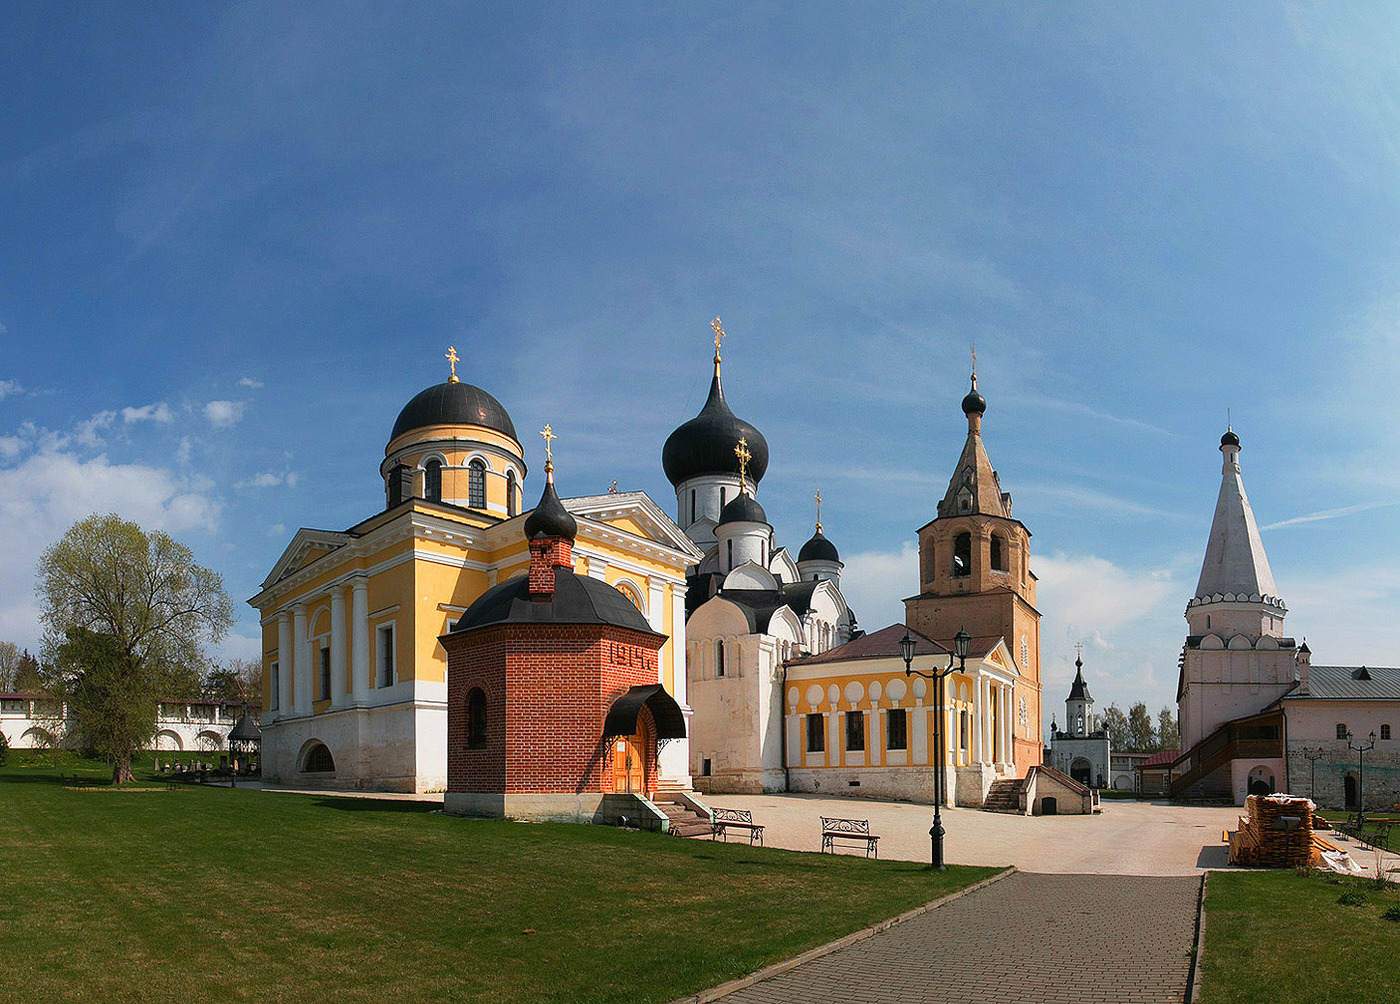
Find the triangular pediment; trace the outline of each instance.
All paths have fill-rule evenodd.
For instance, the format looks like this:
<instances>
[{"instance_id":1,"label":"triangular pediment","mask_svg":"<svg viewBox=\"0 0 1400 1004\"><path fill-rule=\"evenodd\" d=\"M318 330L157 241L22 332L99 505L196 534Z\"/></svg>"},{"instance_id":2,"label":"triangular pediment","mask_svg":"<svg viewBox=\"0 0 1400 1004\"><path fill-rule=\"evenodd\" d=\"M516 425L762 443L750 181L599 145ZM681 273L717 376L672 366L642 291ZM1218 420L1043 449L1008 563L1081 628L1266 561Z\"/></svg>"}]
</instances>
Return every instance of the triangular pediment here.
<instances>
[{"instance_id":1,"label":"triangular pediment","mask_svg":"<svg viewBox=\"0 0 1400 1004\"><path fill-rule=\"evenodd\" d=\"M692 562L698 561L703 555L681 528L643 491L631 491L562 499L563 505L572 515L607 525L617 530L681 552L689 556Z\"/></svg>"},{"instance_id":2,"label":"triangular pediment","mask_svg":"<svg viewBox=\"0 0 1400 1004\"><path fill-rule=\"evenodd\" d=\"M355 535L341 532L308 528L300 528L262 583L264 589L306 567L315 561L356 539Z\"/></svg>"}]
</instances>

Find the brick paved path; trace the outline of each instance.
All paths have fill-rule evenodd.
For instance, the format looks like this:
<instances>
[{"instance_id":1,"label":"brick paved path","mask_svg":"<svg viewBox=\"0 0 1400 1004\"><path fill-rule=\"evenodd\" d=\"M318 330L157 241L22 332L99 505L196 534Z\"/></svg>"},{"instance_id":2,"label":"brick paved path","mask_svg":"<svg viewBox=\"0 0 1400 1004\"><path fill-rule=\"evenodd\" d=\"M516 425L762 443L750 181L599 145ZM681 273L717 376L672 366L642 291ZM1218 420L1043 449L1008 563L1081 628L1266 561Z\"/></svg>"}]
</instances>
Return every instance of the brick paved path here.
<instances>
[{"instance_id":1,"label":"brick paved path","mask_svg":"<svg viewBox=\"0 0 1400 1004\"><path fill-rule=\"evenodd\" d=\"M1139 1004L1183 1001L1187 981L1199 883L1199 878L1015 874L937 909L772 978L720 998L721 1004L977 1004L1063 1002L1070 1004ZM1105 959L1124 959L1124 963L1105 967Z\"/></svg>"}]
</instances>

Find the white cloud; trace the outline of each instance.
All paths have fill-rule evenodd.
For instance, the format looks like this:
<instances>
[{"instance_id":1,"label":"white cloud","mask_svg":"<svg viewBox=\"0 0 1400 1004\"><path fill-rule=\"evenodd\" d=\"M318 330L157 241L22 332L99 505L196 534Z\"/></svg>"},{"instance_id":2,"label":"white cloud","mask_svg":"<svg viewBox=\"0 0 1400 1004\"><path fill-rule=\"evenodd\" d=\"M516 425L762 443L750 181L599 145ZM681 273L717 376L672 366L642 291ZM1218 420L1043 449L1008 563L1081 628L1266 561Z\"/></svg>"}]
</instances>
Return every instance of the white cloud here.
<instances>
[{"instance_id":1,"label":"white cloud","mask_svg":"<svg viewBox=\"0 0 1400 1004\"><path fill-rule=\"evenodd\" d=\"M19 455L23 450L25 446L25 440L17 436L0 436L0 458L7 459L13 459Z\"/></svg>"},{"instance_id":2,"label":"white cloud","mask_svg":"<svg viewBox=\"0 0 1400 1004\"><path fill-rule=\"evenodd\" d=\"M1400 502L1392 501L1366 503L1324 510L1272 523L1260 528L1265 531L1288 527L1313 522L1329 520L1375 509L1400 505Z\"/></svg>"},{"instance_id":3,"label":"white cloud","mask_svg":"<svg viewBox=\"0 0 1400 1004\"><path fill-rule=\"evenodd\" d=\"M24 388L16 381L10 380L0 380L0 401L8 396L20 394L24 392ZM4 333L3 326L0 326L0 334Z\"/></svg>"},{"instance_id":4,"label":"white cloud","mask_svg":"<svg viewBox=\"0 0 1400 1004\"><path fill-rule=\"evenodd\" d=\"M110 429L116 417L116 411L108 410L97 413L87 420L78 424L74 430L73 438L81 445L93 448L99 448L104 445L105 441L103 434L106 430Z\"/></svg>"},{"instance_id":5,"label":"white cloud","mask_svg":"<svg viewBox=\"0 0 1400 1004\"><path fill-rule=\"evenodd\" d=\"M243 416L247 403L224 400L210 401L204 408L204 414L211 424L217 428L229 428L238 422Z\"/></svg>"},{"instance_id":6,"label":"white cloud","mask_svg":"<svg viewBox=\"0 0 1400 1004\"><path fill-rule=\"evenodd\" d=\"M277 523L270 526L268 533L269 536L280 537L286 534L286 529L284 523Z\"/></svg>"},{"instance_id":7,"label":"white cloud","mask_svg":"<svg viewBox=\"0 0 1400 1004\"><path fill-rule=\"evenodd\" d=\"M190 437L186 436L181 439L176 455L176 459L179 464L183 465L189 463L191 455L192 443Z\"/></svg>"},{"instance_id":8,"label":"white cloud","mask_svg":"<svg viewBox=\"0 0 1400 1004\"><path fill-rule=\"evenodd\" d=\"M235 483L234 487L239 489L250 488L267 488L285 485L290 488L294 488L300 477L294 472L262 472Z\"/></svg>"},{"instance_id":9,"label":"white cloud","mask_svg":"<svg viewBox=\"0 0 1400 1004\"><path fill-rule=\"evenodd\" d=\"M918 548L916 543L906 542L899 552L869 551L842 556L845 565L841 575L841 592L857 616L860 627L870 633L894 623L904 623L903 599L917 593Z\"/></svg>"},{"instance_id":10,"label":"white cloud","mask_svg":"<svg viewBox=\"0 0 1400 1004\"><path fill-rule=\"evenodd\" d=\"M251 389L262 389L265 385L263 382L250 377L244 377L238 381L239 385Z\"/></svg>"},{"instance_id":11,"label":"white cloud","mask_svg":"<svg viewBox=\"0 0 1400 1004\"><path fill-rule=\"evenodd\" d=\"M124 407L121 412L124 423L128 425L144 421L152 421L164 424L172 422L173 418L167 404L162 402L145 405L139 408L129 407Z\"/></svg>"}]
</instances>

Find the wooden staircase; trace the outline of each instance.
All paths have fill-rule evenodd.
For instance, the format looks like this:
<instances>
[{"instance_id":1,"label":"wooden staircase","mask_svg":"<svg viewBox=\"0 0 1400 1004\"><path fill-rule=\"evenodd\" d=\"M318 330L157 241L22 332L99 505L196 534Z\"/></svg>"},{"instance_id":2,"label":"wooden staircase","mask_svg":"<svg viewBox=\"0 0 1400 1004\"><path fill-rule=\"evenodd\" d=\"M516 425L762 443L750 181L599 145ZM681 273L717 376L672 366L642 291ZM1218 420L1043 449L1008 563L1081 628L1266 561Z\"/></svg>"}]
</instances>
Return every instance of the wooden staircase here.
<instances>
[{"instance_id":1,"label":"wooden staircase","mask_svg":"<svg viewBox=\"0 0 1400 1004\"><path fill-rule=\"evenodd\" d=\"M1024 788L1024 779L1004 778L993 782L985 797L982 808L985 811L1015 814L1024 814L1021 805L1021 795Z\"/></svg>"},{"instance_id":2,"label":"wooden staircase","mask_svg":"<svg viewBox=\"0 0 1400 1004\"><path fill-rule=\"evenodd\" d=\"M1219 802L1234 804L1230 773L1230 761L1240 758L1277 758L1282 756L1282 712L1271 711L1226 722L1210 735L1188 750L1172 764L1171 800L1181 802Z\"/></svg>"},{"instance_id":3,"label":"wooden staircase","mask_svg":"<svg viewBox=\"0 0 1400 1004\"><path fill-rule=\"evenodd\" d=\"M668 818L668 832L672 835L684 837L703 836L710 837L712 830L711 821L685 805L673 800L666 791L658 790L652 797L653 802Z\"/></svg>"}]
</instances>

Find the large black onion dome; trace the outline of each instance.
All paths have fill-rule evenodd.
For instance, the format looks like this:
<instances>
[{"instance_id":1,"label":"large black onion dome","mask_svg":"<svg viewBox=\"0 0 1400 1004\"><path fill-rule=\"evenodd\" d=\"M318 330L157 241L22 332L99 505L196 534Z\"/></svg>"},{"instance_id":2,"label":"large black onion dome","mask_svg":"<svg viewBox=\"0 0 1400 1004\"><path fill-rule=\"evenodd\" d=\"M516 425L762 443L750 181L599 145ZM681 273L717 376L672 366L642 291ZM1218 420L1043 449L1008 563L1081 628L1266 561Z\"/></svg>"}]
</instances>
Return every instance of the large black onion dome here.
<instances>
[{"instance_id":1,"label":"large black onion dome","mask_svg":"<svg viewBox=\"0 0 1400 1004\"><path fill-rule=\"evenodd\" d=\"M815 561L822 561L839 562L839 556L836 546L824 536L819 526L812 537L799 550L798 562Z\"/></svg>"},{"instance_id":2,"label":"large black onion dome","mask_svg":"<svg viewBox=\"0 0 1400 1004\"><path fill-rule=\"evenodd\" d=\"M1240 441L1238 436L1230 429L1221 437L1221 447L1230 446L1237 448L1240 447Z\"/></svg>"},{"instance_id":3,"label":"large black onion dome","mask_svg":"<svg viewBox=\"0 0 1400 1004\"><path fill-rule=\"evenodd\" d=\"M665 474L674 486L693 477L704 474L740 474L739 460L733 451L741 438L745 439L750 455L745 474L752 483L758 483L766 471L769 455L766 439L754 426L734 415L726 403L717 372L712 383L707 401L697 416L675 429L664 443L662 461Z\"/></svg>"},{"instance_id":4,"label":"large black onion dome","mask_svg":"<svg viewBox=\"0 0 1400 1004\"><path fill-rule=\"evenodd\" d=\"M737 497L726 504L720 514L719 525L736 522L768 523L766 513L761 505L753 498L746 493L741 492Z\"/></svg>"},{"instance_id":5,"label":"large black onion dome","mask_svg":"<svg viewBox=\"0 0 1400 1004\"><path fill-rule=\"evenodd\" d=\"M970 391L964 398L961 405L963 413L969 416L973 414L981 415L985 413L987 405L985 398L978 392L975 373L972 378L972 386Z\"/></svg>"},{"instance_id":6,"label":"large black onion dome","mask_svg":"<svg viewBox=\"0 0 1400 1004\"><path fill-rule=\"evenodd\" d=\"M559 498L551 478L547 483L539 503L525 521L524 530L527 540L532 540L539 536L574 539L577 534L577 521L565 508Z\"/></svg>"},{"instance_id":7,"label":"large black onion dome","mask_svg":"<svg viewBox=\"0 0 1400 1004\"><path fill-rule=\"evenodd\" d=\"M461 382L445 382L425 389L411 399L400 412L391 434L391 441L412 430L439 425L477 425L500 432L519 442L516 431L508 412L492 395L473 385Z\"/></svg>"}]
</instances>

